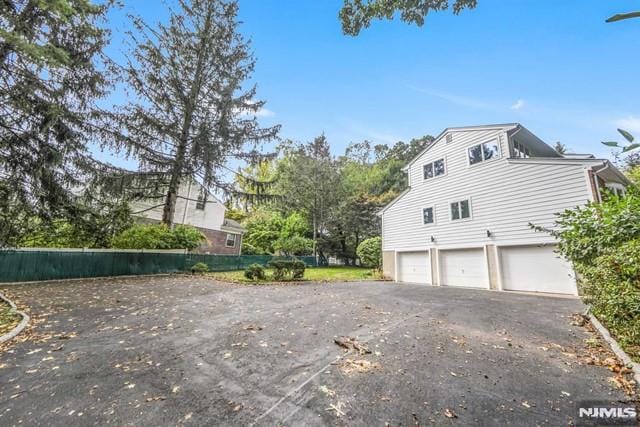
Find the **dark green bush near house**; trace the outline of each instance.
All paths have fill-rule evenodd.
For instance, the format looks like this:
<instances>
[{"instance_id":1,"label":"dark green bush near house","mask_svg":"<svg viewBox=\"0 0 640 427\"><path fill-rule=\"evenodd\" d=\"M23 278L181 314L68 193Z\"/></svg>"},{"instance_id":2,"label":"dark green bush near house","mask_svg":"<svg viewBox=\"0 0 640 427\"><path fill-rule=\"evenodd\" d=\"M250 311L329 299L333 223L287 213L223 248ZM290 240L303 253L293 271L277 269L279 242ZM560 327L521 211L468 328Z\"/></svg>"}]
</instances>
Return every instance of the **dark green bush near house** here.
<instances>
[{"instance_id":1,"label":"dark green bush near house","mask_svg":"<svg viewBox=\"0 0 640 427\"><path fill-rule=\"evenodd\" d=\"M202 262L198 262L191 267L191 270L192 274L201 274L205 273L209 271L209 269L208 265Z\"/></svg>"},{"instance_id":2,"label":"dark green bush near house","mask_svg":"<svg viewBox=\"0 0 640 427\"><path fill-rule=\"evenodd\" d=\"M192 250L198 247L204 238L201 232L194 227L182 225L176 225L173 230L162 224L137 224L124 231L113 238L112 243L112 248L127 249L185 249Z\"/></svg>"},{"instance_id":3,"label":"dark green bush near house","mask_svg":"<svg viewBox=\"0 0 640 427\"><path fill-rule=\"evenodd\" d=\"M363 266L371 267L375 269L379 269L381 265L382 251L382 241L381 237L375 237L364 240L360 243L357 248L356 252Z\"/></svg>"},{"instance_id":4,"label":"dark green bush near house","mask_svg":"<svg viewBox=\"0 0 640 427\"><path fill-rule=\"evenodd\" d=\"M265 280L266 276L264 268L262 265L254 263L249 266L245 269L244 274L245 278L256 281L261 280Z\"/></svg>"},{"instance_id":5,"label":"dark green bush near house","mask_svg":"<svg viewBox=\"0 0 640 427\"><path fill-rule=\"evenodd\" d=\"M629 188L626 197L622 198L609 194L602 203L593 203L566 211L560 214L553 230L547 230L559 240L558 252L573 263L579 277L579 289L584 302L590 305L591 311L612 333L623 347L635 361L640 361L640 195L636 189Z\"/></svg>"},{"instance_id":6,"label":"dark green bush near house","mask_svg":"<svg viewBox=\"0 0 640 427\"><path fill-rule=\"evenodd\" d=\"M301 280L304 276L306 265L302 261L295 259L291 260L273 260L268 263L268 266L274 270L273 275L274 280L278 281L297 280Z\"/></svg>"},{"instance_id":7,"label":"dark green bush near house","mask_svg":"<svg viewBox=\"0 0 640 427\"><path fill-rule=\"evenodd\" d=\"M580 285L585 303L589 304L592 312L614 335L620 344L636 361L640 363L640 240L635 240L624 244L618 248L610 250L589 264L577 264L577 270L581 277Z\"/></svg>"}]
</instances>

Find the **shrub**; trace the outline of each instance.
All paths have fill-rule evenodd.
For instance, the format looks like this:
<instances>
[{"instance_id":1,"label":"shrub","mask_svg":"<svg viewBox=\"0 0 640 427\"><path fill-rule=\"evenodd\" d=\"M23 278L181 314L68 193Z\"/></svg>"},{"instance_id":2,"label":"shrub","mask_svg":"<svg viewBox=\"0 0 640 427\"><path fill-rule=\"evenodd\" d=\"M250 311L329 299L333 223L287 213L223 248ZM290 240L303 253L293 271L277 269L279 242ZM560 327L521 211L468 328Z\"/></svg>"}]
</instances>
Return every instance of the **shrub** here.
<instances>
[{"instance_id":1,"label":"shrub","mask_svg":"<svg viewBox=\"0 0 640 427\"><path fill-rule=\"evenodd\" d=\"M265 280L266 276L263 265L258 264L254 263L249 266L245 269L244 274L245 278L256 281L261 280Z\"/></svg>"},{"instance_id":2,"label":"shrub","mask_svg":"<svg viewBox=\"0 0 640 427\"><path fill-rule=\"evenodd\" d=\"M119 234L113 238L112 245L114 248L127 249L187 249L191 250L197 248L204 237L198 230L190 226L178 225L172 230L167 226L163 224L137 224Z\"/></svg>"},{"instance_id":3,"label":"shrub","mask_svg":"<svg viewBox=\"0 0 640 427\"><path fill-rule=\"evenodd\" d=\"M268 263L268 266L274 269L273 276L274 280L280 281L295 280L299 280L303 278L306 266L302 261L295 259L291 260L285 259L283 260L273 260Z\"/></svg>"},{"instance_id":4,"label":"shrub","mask_svg":"<svg viewBox=\"0 0 640 427\"><path fill-rule=\"evenodd\" d=\"M592 203L563 212L559 216L554 230L547 230L559 240L558 250L564 257L573 262L575 268L579 275L580 292L585 303L589 304L592 312L613 334L631 356L640 362L640 196L636 189L629 188L626 197L621 198L610 194L600 203Z\"/></svg>"},{"instance_id":5,"label":"shrub","mask_svg":"<svg viewBox=\"0 0 640 427\"><path fill-rule=\"evenodd\" d=\"M381 265L382 249L382 241L381 237L374 237L365 240L359 244L356 250L357 255L360 259L361 263L365 266L371 267L372 268L379 269Z\"/></svg>"},{"instance_id":6,"label":"shrub","mask_svg":"<svg viewBox=\"0 0 640 427\"><path fill-rule=\"evenodd\" d=\"M580 287L584 301L591 306L592 313L607 326L618 340L622 347L632 355L636 361L640 361L640 240L635 240L624 244L619 248L609 250L590 264L578 264L577 269L581 276Z\"/></svg>"},{"instance_id":7,"label":"shrub","mask_svg":"<svg viewBox=\"0 0 640 427\"><path fill-rule=\"evenodd\" d=\"M201 274L205 273L209 271L209 268L207 264L202 262L198 262L191 267L191 270L192 274Z\"/></svg>"}]
</instances>

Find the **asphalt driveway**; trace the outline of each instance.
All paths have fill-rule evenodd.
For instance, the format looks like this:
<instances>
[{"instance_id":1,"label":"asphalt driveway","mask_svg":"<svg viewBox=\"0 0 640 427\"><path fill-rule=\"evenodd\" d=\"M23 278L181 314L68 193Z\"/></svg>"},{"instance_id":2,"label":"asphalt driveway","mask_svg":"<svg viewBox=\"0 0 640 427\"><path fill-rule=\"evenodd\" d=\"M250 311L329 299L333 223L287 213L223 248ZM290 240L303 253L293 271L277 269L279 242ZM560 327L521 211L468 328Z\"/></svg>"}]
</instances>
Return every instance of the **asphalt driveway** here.
<instances>
[{"instance_id":1,"label":"asphalt driveway","mask_svg":"<svg viewBox=\"0 0 640 427\"><path fill-rule=\"evenodd\" d=\"M589 361L584 340L594 336L583 328L572 324L571 315L584 309L578 300L484 291L375 282L273 286L234 285L183 276L113 280L95 280L50 284L7 286L3 290L30 308L38 323L28 334L29 339L0 354L0 425L75 425L98 424L135 425L215 424L220 425L365 425L468 424L564 425L575 420L580 400L626 400L624 393L611 382L612 372ZM336 338L352 350L347 350L333 342Z\"/></svg>"}]
</instances>

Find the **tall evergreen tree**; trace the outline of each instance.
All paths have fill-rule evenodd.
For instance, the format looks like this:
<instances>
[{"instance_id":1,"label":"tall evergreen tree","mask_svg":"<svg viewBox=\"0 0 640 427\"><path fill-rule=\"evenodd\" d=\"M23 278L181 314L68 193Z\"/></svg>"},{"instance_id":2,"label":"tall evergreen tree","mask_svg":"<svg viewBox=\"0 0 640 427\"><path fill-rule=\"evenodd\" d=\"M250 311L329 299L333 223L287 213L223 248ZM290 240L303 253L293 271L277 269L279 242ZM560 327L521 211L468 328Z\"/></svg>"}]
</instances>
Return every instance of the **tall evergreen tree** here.
<instances>
[{"instance_id":1,"label":"tall evergreen tree","mask_svg":"<svg viewBox=\"0 0 640 427\"><path fill-rule=\"evenodd\" d=\"M95 101L106 94L108 82L99 65L102 51L108 40L109 32L100 26L110 2L97 5L89 0L0 0L0 246L15 245L28 230L30 224L46 225L57 218L82 218L88 212L75 196L80 186L105 167L92 160L87 151L87 147L96 114Z\"/></svg>"},{"instance_id":2,"label":"tall evergreen tree","mask_svg":"<svg viewBox=\"0 0 640 427\"><path fill-rule=\"evenodd\" d=\"M137 32L130 34L135 46L123 71L136 96L135 101L119 110L115 117L123 126L126 135L120 139L117 147L138 159L143 172L152 173L147 175L163 182L163 223L172 224L180 183L187 179L197 179L207 188L233 192L233 188L226 180L226 165L231 157L254 161L260 157L256 149L259 144L277 136L279 127L261 128L255 114L265 103L255 100L256 86L246 87L255 63L247 42L238 31L238 5L236 0L178 0L179 9L172 12L168 24L152 28L139 19L133 18ZM246 152L248 143L253 146Z\"/></svg>"}]
</instances>

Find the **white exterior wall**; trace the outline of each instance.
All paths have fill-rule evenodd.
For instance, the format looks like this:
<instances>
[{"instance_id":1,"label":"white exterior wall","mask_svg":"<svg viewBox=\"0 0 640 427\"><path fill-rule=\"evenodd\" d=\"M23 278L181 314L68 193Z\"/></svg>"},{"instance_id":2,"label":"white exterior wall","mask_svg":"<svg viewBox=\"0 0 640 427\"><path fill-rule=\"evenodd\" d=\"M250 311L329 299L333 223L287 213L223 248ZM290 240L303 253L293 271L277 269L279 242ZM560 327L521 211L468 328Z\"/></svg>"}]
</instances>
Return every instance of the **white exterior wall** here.
<instances>
[{"instance_id":1,"label":"white exterior wall","mask_svg":"<svg viewBox=\"0 0 640 427\"><path fill-rule=\"evenodd\" d=\"M433 146L412 164L408 172L411 189L383 213L383 250L394 250L423 249L431 247L442 249L461 247L481 247L488 244L502 245L551 243L555 240L546 233L536 232L529 227L529 222L545 227L552 227L556 213L586 203L591 197L584 164L523 164L509 163L508 139L504 128L481 130L454 131L452 141L447 144L444 136ZM499 159L472 165L468 165L467 148L472 145L496 139L500 139L501 155ZM466 199L470 198L472 219L450 221L450 202ZM445 158L446 174L424 181L423 176L423 164ZM422 225L422 208L435 206L435 224ZM493 235L487 238L487 230ZM435 242L431 243L431 236L435 237Z\"/></svg>"},{"instance_id":2,"label":"white exterior wall","mask_svg":"<svg viewBox=\"0 0 640 427\"><path fill-rule=\"evenodd\" d=\"M207 229L220 230L224 222L226 207L218 200L212 196L207 197L207 203L204 210L196 210L196 203L200 189L200 184L192 184L189 191L189 183L180 185L179 194L181 197L177 198L174 220L175 224L185 224ZM151 200L137 201L131 204L131 208L134 213L151 207L163 203L165 199L155 199ZM161 221L164 207L160 206L135 216L142 217L156 221Z\"/></svg>"}]
</instances>

